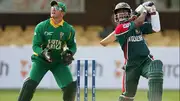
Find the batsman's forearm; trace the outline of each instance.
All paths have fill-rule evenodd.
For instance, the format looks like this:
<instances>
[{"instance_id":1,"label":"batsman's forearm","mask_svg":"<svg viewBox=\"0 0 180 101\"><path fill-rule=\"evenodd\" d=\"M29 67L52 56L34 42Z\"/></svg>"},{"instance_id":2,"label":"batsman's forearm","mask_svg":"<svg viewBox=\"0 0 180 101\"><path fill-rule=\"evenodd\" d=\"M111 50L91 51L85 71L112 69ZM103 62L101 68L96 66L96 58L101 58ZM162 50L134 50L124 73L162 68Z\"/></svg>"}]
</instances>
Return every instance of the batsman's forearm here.
<instances>
[{"instance_id":1,"label":"batsman's forearm","mask_svg":"<svg viewBox=\"0 0 180 101\"><path fill-rule=\"evenodd\" d=\"M102 40L101 39L100 43L102 46L106 46L111 43L115 41L116 39L115 35L115 31L114 31L106 37Z\"/></svg>"},{"instance_id":2,"label":"batsman's forearm","mask_svg":"<svg viewBox=\"0 0 180 101\"><path fill-rule=\"evenodd\" d=\"M134 21L136 27L141 27L139 26L143 25L144 22L147 14L148 13L144 12Z\"/></svg>"}]
</instances>

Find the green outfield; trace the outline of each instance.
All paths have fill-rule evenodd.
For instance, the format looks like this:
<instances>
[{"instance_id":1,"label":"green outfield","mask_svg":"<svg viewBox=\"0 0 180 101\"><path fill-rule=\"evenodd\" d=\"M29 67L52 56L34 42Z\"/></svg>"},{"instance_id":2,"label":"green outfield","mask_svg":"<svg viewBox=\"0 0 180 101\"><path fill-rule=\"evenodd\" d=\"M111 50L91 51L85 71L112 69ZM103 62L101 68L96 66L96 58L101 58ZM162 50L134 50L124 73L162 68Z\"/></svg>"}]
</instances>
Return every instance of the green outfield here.
<instances>
[{"instance_id":1,"label":"green outfield","mask_svg":"<svg viewBox=\"0 0 180 101\"><path fill-rule=\"evenodd\" d=\"M37 92L36 92L32 101L63 101L61 100L62 94L60 91L56 90L37 90ZM118 90L96 90L96 101L117 101L118 97L121 92ZM17 101L18 92L20 91L16 90L0 90L0 101ZM165 90L167 91L164 91L163 97L163 101L179 101L179 92L178 90L174 91L170 90ZM146 91L140 90L142 91L138 91L136 97L135 96L135 101L148 101L146 97L147 95ZM85 101L83 99L83 91L81 91L81 101ZM91 101L91 91L89 91L89 101Z\"/></svg>"}]
</instances>

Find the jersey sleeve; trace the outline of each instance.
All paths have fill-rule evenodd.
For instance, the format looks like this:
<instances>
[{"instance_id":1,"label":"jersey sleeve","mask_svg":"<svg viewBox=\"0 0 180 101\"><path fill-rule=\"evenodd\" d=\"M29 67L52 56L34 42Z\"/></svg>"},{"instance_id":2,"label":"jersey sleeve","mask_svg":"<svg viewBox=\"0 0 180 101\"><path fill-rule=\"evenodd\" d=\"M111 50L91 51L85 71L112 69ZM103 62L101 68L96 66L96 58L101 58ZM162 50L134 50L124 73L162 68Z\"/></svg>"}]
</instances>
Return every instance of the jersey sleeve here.
<instances>
[{"instance_id":1,"label":"jersey sleeve","mask_svg":"<svg viewBox=\"0 0 180 101\"><path fill-rule=\"evenodd\" d=\"M41 47L43 43L42 33L43 35L42 29L43 25L42 22L40 23L35 27L33 39L32 44L32 48L34 52L34 54L38 56L39 55L41 54L43 50L42 49Z\"/></svg>"},{"instance_id":2,"label":"jersey sleeve","mask_svg":"<svg viewBox=\"0 0 180 101\"><path fill-rule=\"evenodd\" d=\"M149 34L153 33L152 26L150 22L145 22L140 28L140 29L143 35L144 34Z\"/></svg>"},{"instance_id":3,"label":"jersey sleeve","mask_svg":"<svg viewBox=\"0 0 180 101\"><path fill-rule=\"evenodd\" d=\"M70 35L69 36L67 42L67 46L72 53L75 54L75 53L77 49L76 40L75 35L75 31L73 27L71 27Z\"/></svg>"},{"instance_id":4,"label":"jersey sleeve","mask_svg":"<svg viewBox=\"0 0 180 101\"><path fill-rule=\"evenodd\" d=\"M129 33L127 32L129 32L134 29L135 29L135 25L133 21L130 22L122 24L120 24L115 28L115 32L116 36L127 34Z\"/></svg>"}]
</instances>

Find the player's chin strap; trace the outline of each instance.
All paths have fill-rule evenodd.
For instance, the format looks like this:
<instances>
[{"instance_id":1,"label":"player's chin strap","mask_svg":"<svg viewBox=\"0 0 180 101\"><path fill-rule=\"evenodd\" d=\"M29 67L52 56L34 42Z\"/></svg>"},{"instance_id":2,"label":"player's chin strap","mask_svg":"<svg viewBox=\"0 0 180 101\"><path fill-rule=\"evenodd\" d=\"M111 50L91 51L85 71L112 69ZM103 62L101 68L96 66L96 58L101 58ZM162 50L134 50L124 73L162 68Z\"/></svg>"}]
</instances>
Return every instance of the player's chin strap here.
<instances>
[{"instance_id":1,"label":"player's chin strap","mask_svg":"<svg viewBox=\"0 0 180 101\"><path fill-rule=\"evenodd\" d=\"M159 15L160 14L156 11L157 12L153 15L151 15L151 23L153 31L158 32L161 30L160 20Z\"/></svg>"}]
</instances>

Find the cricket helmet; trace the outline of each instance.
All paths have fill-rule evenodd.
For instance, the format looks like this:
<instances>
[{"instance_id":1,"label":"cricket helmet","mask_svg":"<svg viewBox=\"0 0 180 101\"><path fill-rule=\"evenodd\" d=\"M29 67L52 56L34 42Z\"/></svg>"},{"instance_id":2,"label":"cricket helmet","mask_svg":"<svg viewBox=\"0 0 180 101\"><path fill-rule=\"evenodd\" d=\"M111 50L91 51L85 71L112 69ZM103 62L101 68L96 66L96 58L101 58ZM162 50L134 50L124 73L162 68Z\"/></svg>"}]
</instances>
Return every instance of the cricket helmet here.
<instances>
[{"instance_id":1,"label":"cricket helmet","mask_svg":"<svg viewBox=\"0 0 180 101\"><path fill-rule=\"evenodd\" d=\"M128 6L130 5L124 2L121 2L116 5L114 11L113 9L114 15L114 21L117 23L123 23L127 21L131 18L132 14L132 10L130 6Z\"/></svg>"}]
</instances>

